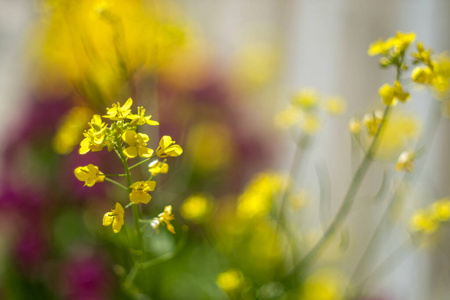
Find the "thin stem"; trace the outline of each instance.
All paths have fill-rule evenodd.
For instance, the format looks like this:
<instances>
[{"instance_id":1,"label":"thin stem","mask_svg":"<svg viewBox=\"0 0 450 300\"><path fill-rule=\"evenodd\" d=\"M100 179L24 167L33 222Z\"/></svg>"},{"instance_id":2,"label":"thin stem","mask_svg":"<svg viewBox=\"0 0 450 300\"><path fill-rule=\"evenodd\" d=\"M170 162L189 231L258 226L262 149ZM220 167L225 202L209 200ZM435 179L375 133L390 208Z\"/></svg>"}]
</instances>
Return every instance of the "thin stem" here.
<instances>
[{"instance_id":1,"label":"thin stem","mask_svg":"<svg viewBox=\"0 0 450 300\"><path fill-rule=\"evenodd\" d=\"M153 156L133 165L130 167L129 168L130 170L140 165L145 163L146 162L150 161L150 160L155 158L158 156L155 155Z\"/></svg>"},{"instance_id":2,"label":"thin stem","mask_svg":"<svg viewBox=\"0 0 450 300\"><path fill-rule=\"evenodd\" d=\"M118 182L107 177L105 177L104 180L105 180L116 185L117 186L127 191L129 191L129 189L123 185Z\"/></svg>"},{"instance_id":3,"label":"thin stem","mask_svg":"<svg viewBox=\"0 0 450 300\"><path fill-rule=\"evenodd\" d=\"M114 177L112 176L126 177L126 174L101 174L105 176L109 176Z\"/></svg>"},{"instance_id":4,"label":"thin stem","mask_svg":"<svg viewBox=\"0 0 450 300\"><path fill-rule=\"evenodd\" d=\"M387 121L391 106L386 106L381 122L369 148L364 157L353 178L346 195L336 216L320 239L316 244L304 257L289 273L285 278L286 279L295 275L300 270L308 268L313 261L317 258L328 243L330 239L340 227L350 211L354 201L357 192L366 174L371 163L377 147L380 134Z\"/></svg>"}]
</instances>

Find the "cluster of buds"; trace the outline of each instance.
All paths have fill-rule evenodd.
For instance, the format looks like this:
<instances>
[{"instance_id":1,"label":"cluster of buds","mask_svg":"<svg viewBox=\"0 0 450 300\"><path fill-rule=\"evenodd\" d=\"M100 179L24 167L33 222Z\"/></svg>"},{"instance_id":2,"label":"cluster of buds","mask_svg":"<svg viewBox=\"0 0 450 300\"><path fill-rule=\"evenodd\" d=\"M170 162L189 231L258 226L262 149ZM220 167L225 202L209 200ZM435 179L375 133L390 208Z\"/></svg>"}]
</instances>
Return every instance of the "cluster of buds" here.
<instances>
[{"instance_id":1,"label":"cluster of buds","mask_svg":"<svg viewBox=\"0 0 450 300\"><path fill-rule=\"evenodd\" d=\"M146 124L155 126L160 124L152 119L150 114L146 116L144 107L138 107L136 115L132 113L131 107L133 102L131 98L122 106L118 103L109 108L105 116L94 115L88 124L90 128L83 133L84 138L81 142L79 152L84 155L90 151L94 152L101 151L106 148L110 151L115 151L125 167L125 174L115 174L115 176L127 177L128 187L108 177L113 176L101 172L98 167L91 164L76 168L74 172L78 180L85 182L85 186L91 187L98 182L108 181L122 187L128 191L130 202L124 208L134 205L149 203L152 198L150 194L156 187L156 181L151 180L159 174L168 172L169 167L165 158L162 162L158 158L176 157L182 154L183 150L170 136L163 136L156 151L148 147L149 138L147 134L137 132L139 126ZM114 233L119 232L124 223L124 217L125 211L121 203L116 203L115 208L105 214L103 220L103 226L111 225ZM149 165L149 180L131 182L130 170L134 167L155 158ZM175 233L173 226L169 223L173 218L171 206L166 206L163 213L158 216L161 223L165 223L170 232ZM128 160L137 157L145 159L131 167L128 166ZM112 123L106 124L103 119L109 119Z\"/></svg>"}]
</instances>

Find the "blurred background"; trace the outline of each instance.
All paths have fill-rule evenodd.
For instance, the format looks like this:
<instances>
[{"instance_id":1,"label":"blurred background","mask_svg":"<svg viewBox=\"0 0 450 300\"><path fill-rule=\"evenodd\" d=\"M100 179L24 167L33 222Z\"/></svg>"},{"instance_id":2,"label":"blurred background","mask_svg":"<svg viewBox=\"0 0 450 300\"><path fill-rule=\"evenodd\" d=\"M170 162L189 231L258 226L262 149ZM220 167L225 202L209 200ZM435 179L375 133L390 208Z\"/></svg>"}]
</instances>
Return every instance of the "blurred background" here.
<instances>
[{"instance_id":1,"label":"blurred background","mask_svg":"<svg viewBox=\"0 0 450 300\"><path fill-rule=\"evenodd\" d=\"M324 188L319 178L329 178L326 188L330 195L328 218L334 215L347 190L358 158L348 127L349 120L381 106L377 88L394 78L393 71L380 69L377 59L366 54L371 42L395 35L396 31L415 32L418 39L437 53L450 49L449 25L450 2L442 0L418 1L235 0L113 1L50 1L0 0L0 85L1 94L0 143L2 152L0 214L0 296L5 299L28 299L41 294L43 299L122 299L139 297L148 299L340 299L388 203L372 200L383 191L380 187L385 180L401 180L392 168L400 149L394 147L371 168L345 227L323 256L322 266L299 294L279 286L276 274L280 274L292 264L281 249L274 249L266 241L279 232L269 218L250 225L241 220L238 213L253 214L259 208L240 208L242 203L261 200L246 200L246 192L270 186L269 194L274 193L280 176L286 176L295 162L302 165L293 175L291 186L298 202L291 201L287 218L294 228L303 228L297 237L307 250L322 232L320 201ZM85 188L73 175L73 168L91 163L114 170L113 157L106 151L80 156L77 150L87 123L94 113L101 114L115 102L124 103L129 97L146 108L161 125L148 131L151 148L156 149L160 135L169 134L185 149L180 159L169 161L170 173L162 176L146 214L153 216L169 203L174 205L176 236L147 230L144 234L156 241L148 250L156 257L175 250L183 242L183 248L172 258L154 266L137 282L135 291L122 291L119 287L128 262L124 257L125 241L101 226L101 218L119 192L106 184ZM447 235L444 229L439 236L403 256L396 266L372 282L361 299L447 299L450 276ZM439 124L412 187L393 213L394 225L385 230L387 236L379 241L371 265L375 266L395 250L408 233L408 219L413 211L449 194L448 122L443 120ZM290 130L279 128L276 121L278 113L288 107L295 93L305 87L314 88L325 97L339 96L347 102L338 115L320 114L320 126L311 132L308 145L298 153ZM398 117L417 129L416 140L423 136L432 96L409 83L405 85L411 93L413 101L399 108ZM183 225L189 226L188 234L181 230ZM316 288L327 293L307 292Z\"/></svg>"}]
</instances>

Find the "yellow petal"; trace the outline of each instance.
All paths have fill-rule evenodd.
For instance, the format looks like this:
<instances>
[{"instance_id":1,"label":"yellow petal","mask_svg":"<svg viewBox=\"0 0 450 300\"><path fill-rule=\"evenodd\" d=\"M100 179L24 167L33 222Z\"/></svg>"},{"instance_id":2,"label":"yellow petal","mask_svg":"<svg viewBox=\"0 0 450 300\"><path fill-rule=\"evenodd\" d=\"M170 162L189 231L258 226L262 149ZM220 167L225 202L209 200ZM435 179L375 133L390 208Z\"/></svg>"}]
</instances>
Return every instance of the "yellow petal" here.
<instances>
[{"instance_id":1,"label":"yellow petal","mask_svg":"<svg viewBox=\"0 0 450 300\"><path fill-rule=\"evenodd\" d=\"M103 226L107 226L111 225L114 219L114 217L113 217L111 212L107 212L107 214L106 212L103 218Z\"/></svg>"},{"instance_id":2,"label":"yellow petal","mask_svg":"<svg viewBox=\"0 0 450 300\"><path fill-rule=\"evenodd\" d=\"M138 152L136 147L132 146L133 147L129 147L123 150L123 153L129 158L135 158L137 156Z\"/></svg>"},{"instance_id":3,"label":"yellow petal","mask_svg":"<svg viewBox=\"0 0 450 300\"><path fill-rule=\"evenodd\" d=\"M127 130L122 134L122 138L127 144L131 145L135 145L137 141L136 136L136 132L132 130Z\"/></svg>"}]
</instances>

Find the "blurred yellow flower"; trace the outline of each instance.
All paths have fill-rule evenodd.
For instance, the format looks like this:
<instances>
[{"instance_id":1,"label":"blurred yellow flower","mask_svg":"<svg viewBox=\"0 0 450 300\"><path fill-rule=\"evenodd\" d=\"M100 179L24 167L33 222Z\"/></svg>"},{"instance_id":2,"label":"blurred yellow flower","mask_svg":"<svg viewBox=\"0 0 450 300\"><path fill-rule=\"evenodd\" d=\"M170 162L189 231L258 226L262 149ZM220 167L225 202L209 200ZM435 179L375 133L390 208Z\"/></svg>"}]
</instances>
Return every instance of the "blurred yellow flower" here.
<instances>
[{"instance_id":1,"label":"blurred yellow flower","mask_svg":"<svg viewBox=\"0 0 450 300\"><path fill-rule=\"evenodd\" d=\"M118 233L121 229L121 228L124 224L124 210L120 203L116 203L115 208L110 212L105 213L104 217L103 218L103 226L108 226L112 224L112 228L114 233Z\"/></svg>"},{"instance_id":2,"label":"blurred yellow flower","mask_svg":"<svg viewBox=\"0 0 450 300\"><path fill-rule=\"evenodd\" d=\"M359 121L355 118L351 118L349 122L349 129L351 133L356 134L360 132L361 130L361 125L362 125L360 121Z\"/></svg>"},{"instance_id":3,"label":"blurred yellow flower","mask_svg":"<svg viewBox=\"0 0 450 300\"><path fill-rule=\"evenodd\" d=\"M274 123L277 128L283 129L287 129L289 128L296 123L300 122L301 114L299 110L295 107L294 106L290 106L290 107L280 112L276 115L274 119Z\"/></svg>"},{"instance_id":4,"label":"blurred yellow flower","mask_svg":"<svg viewBox=\"0 0 450 300\"><path fill-rule=\"evenodd\" d=\"M302 289L301 298L299 299L306 300L337 300L342 299L342 291L341 289L343 285L342 275L338 274L334 271L328 270L320 270L310 276L306 280Z\"/></svg>"},{"instance_id":5,"label":"blurred yellow flower","mask_svg":"<svg viewBox=\"0 0 450 300\"><path fill-rule=\"evenodd\" d=\"M161 162L156 160L149 164L149 173L153 176L155 176L159 174L164 174L168 173L169 168L168 164L164 161L165 162Z\"/></svg>"},{"instance_id":6,"label":"blurred yellow flower","mask_svg":"<svg viewBox=\"0 0 450 300\"><path fill-rule=\"evenodd\" d=\"M431 66L431 58L432 50L430 49L425 49L422 43L423 42L418 42L416 46L417 48L417 52L411 54L415 59L424 63L425 65L430 66Z\"/></svg>"},{"instance_id":7,"label":"blurred yellow flower","mask_svg":"<svg viewBox=\"0 0 450 300\"><path fill-rule=\"evenodd\" d=\"M293 96L292 101L292 105L293 105L302 109L307 110L311 109L317 106L319 98L319 94L317 90L313 88L304 88L298 92Z\"/></svg>"},{"instance_id":8,"label":"blurred yellow flower","mask_svg":"<svg viewBox=\"0 0 450 300\"><path fill-rule=\"evenodd\" d=\"M256 217L261 217L268 214L272 206L273 198L282 191L285 182L285 178L277 173L269 172L257 174L250 182L247 186L243 194L239 196L238 200L237 213L238 217L245 219L250 219Z\"/></svg>"},{"instance_id":9,"label":"blurred yellow flower","mask_svg":"<svg viewBox=\"0 0 450 300\"><path fill-rule=\"evenodd\" d=\"M172 138L169 136L163 136L160 141L159 146L156 151L157 155L162 158L170 156L171 157L175 157L180 156L183 152L183 148L182 150L181 146L177 145L175 141L172 141Z\"/></svg>"},{"instance_id":10,"label":"blurred yellow flower","mask_svg":"<svg viewBox=\"0 0 450 300\"><path fill-rule=\"evenodd\" d=\"M410 98L410 94L408 92L404 92L400 82L397 80L395 80L394 85L395 86L391 86L387 84L385 84L379 89L379 93L382 98L383 105L384 104L388 106L394 106L398 103L396 101L405 102Z\"/></svg>"},{"instance_id":11,"label":"blurred yellow flower","mask_svg":"<svg viewBox=\"0 0 450 300\"><path fill-rule=\"evenodd\" d=\"M98 167L93 165L94 164L89 164L89 165L81 167L77 167L74 171L74 173L77 179L85 182L85 186L92 187L95 183L99 182L103 182L105 177L102 172L100 172Z\"/></svg>"},{"instance_id":12,"label":"blurred yellow flower","mask_svg":"<svg viewBox=\"0 0 450 300\"><path fill-rule=\"evenodd\" d=\"M368 134L372 136L376 134L383 118L383 114L380 110L376 110L372 113L369 113L365 114L362 120L363 125L364 125L368 132Z\"/></svg>"},{"instance_id":13,"label":"blurred yellow flower","mask_svg":"<svg viewBox=\"0 0 450 300\"><path fill-rule=\"evenodd\" d=\"M409 45L415 41L416 37L415 33L411 32L412 33L407 33L397 32L392 42L395 47L397 53L405 51L409 46Z\"/></svg>"},{"instance_id":14,"label":"blurred yellow flower","mask_svg":"<svg viewBox=\"0 0 450 300\"><path fill-rule=\"evenodd\" d=\"M369 56L374 56L379 54L384 55L386 55L390 49L394 46L393 39L394 38L389 38L388 40L384 41L381 39L373 43L369 46L368 53Z\"/></svg>"},{"instance_id":15,"label":"blurred yellow flower","mask_svg":"<svg viewBox=\"0 0 450 300\"><path fill-rule=\"evenodd\" d=\"M438 223L436 219L434 217L433 213L427 210L419 209L413 215L410 221L411 225L413 231L418 231L423 233L428 234L435 232L438 228Z\"/></svg>"},{"instance_id":16,"label":"blurred yellow flower","mask_svg":"<svg viewBox=\"0 0 450 300\"><path fill-rule=\"evenodd\" d=\"M346 110L346 103L344 99L340 97L331 97L323 101L322 105L322 109L330 114L335 115L341 114L345 112Z\"/></svg>"},{"instance_id":17,"label":"blurred yellow flower","mask_svg":"<svg viewBox=\"0 0 450 300\"><path fill-rule=\"evenodd\" d=\"M300 125L302 130L307 134L309 135L313 135L317 133L320 130L321 124L319 117L316 114L312 113L305 113L302 118Z\"/></svg>"},{"instance_id":18,"label":"blurred yellow flower","mask_svg":"<svg viewBox=\"0 0 450 300\"><path fill-rule=\"evenodd\" d=\"M411 77L414 82L421 84L430 84L433 82L434 76L432 70L428 67L415 67L412 72Z\"/></svg>"},{"instance_id":19,"label":"blurred yellow flower","mask_svg":"<svg viewBox=\"0 0 450 300\"><path fill-rule=\"evenodd\" d=\"M165 207L163 213L160 213L156 219L155 217L151 223L151 226L156 230L158 230L159 226L163 223L165 224L167 228L171 233L175 234L174 226L169 222L175 219L172 213L172 206L170 205Z\"/></svg>"},{"instance_id":20,"label":"blurred yellow flower","mask_svg":"<svg viewBox=\"0 0 450 300\"><path fill-rule=\"evenodd\" d=\"M397 171L401 171L404 170L408 172L412 172L414 167L413 163L415 159L415 153L412 151L403 151L400 155L398 159L395 167Z\"/></svg>"},{"instance_id":21,"label":"blurred yellow flower","mask_svg":"<svg viewBox=\"0 0 450 300\"><path fill-rule=\"evenodd\" d=\"M450 220L450 199L448 198L443 198L433 203L432 206L434 216L438 221L442 222Z\"/></svg>"},{"instance_id":22,"label":"blurred yellow flower","mask_svg":"<svg viewBox=\"0 0 450 300\"><path fill-rule=\"evenodd\" d=\"M219 287L226 292L232 292L238 289L244 284L243 275L240 271L233 269L231 269L219 274L217 277L216 282Z\"/></svg>"},{"instance_id":23,"label":"blurred yellow flower","mask_svg":"<svg viewBox=\"0 0 450 300\"><path fill-rule=\"evenodd\" d=\"M86 124L92 116L92 112L89 108L85 107L76 106L69 111L64 117L60 126L53 139L52 144L54 150L59 154L67 154L71 152L78 143Z\"/></svg>"},{"instance_id":24,"label":"blurred yellow flower","mask_svg":"<svg viewBox=\"0 0 450 300\"><path fill-rule=\"evenodd\" d=\"M200 222L204 221L209 214L211 210L211 202L208 196L204 194L193 194L188 197L182 204L180 212L182 216L186 219L191 221Z\"/></svg>"},{"instance_id":25,"label":"blurred yellow flower","mask_svg":"<svg viewBox=\"0 0 450 300\"><path fill-rule=\"evenodd\" d=\"M156 182L154 181L137 181L130 186L131 190L131 193L129 194L129 198L132 203L135 204L141 203L146 204L150 201L152 197L147 192L154 191L156 186Z\"/></svg>"},{"instance_id":26,"label":"blurred yellow flower","mask_svg":"<svg viewBox=\"0 0 450 300\"><path fill-rule=\"evenodd\" d=\"M122 133L122 137L123 141L127 143L128 147L123 150L123 153L129 158L133 158L138 155L141 157L147 158L151 157L154 151L151 149L146 147L149 140L148 134L137 133L133 130L128 130Z\"/></svg>"}]
</instances>

